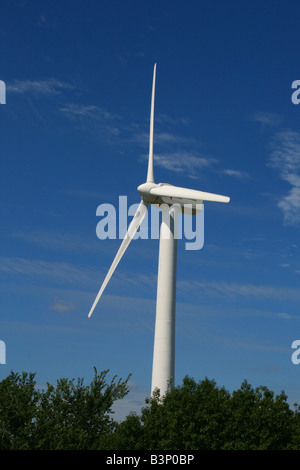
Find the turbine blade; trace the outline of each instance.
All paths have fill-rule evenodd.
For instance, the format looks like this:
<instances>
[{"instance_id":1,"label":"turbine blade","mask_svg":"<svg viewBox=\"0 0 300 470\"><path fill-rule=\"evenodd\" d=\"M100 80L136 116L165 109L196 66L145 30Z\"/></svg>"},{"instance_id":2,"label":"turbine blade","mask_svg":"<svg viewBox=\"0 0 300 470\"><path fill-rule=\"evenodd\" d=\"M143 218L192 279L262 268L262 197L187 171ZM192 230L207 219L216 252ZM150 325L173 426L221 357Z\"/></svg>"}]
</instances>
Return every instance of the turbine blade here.
<instances>
[{"instance_id":1,"label":"turbine blade","mask_svg":"<svg viewBox=\"0 0 300 470\"><path fill-rule=\"evenodd\" d=\"M154 129L154 109L155 93L156 71L156 63L154 66L153 76L152 93L151 105L150 124L149 149L148 169L147 176L147 182L154 182L153 161L153 151Z\"/></svg>"},{"instance_id":2,"label":"turbine blade","mask_svg":"<svg viewBox=\"0 0 300 470\"><path fill-rule=\"evenodd\" d=\"M147 203L142 200L130 224L127 232L116 255L110 268L97 295L95 300L88 315L89 318L92 314L103 292L114 272L117 266L129 245L131 241L144 219L147 212L148 203Z\"/></svg>"},{"instance_id":3,"label":"turbine blade","mask_svg":"<svg viewBox=\"0 0 300 470\"><path fill-rule=\"evenodd\" d=\"M166 197L169 198L175 198L191 200L202 202L203 201L208 201L228 203L230 200L230 198L226 196L205 192L191 189L183 188L165 184L150 189L150 194L152 194L162 198Z\"/></svg>"}]
</instances>

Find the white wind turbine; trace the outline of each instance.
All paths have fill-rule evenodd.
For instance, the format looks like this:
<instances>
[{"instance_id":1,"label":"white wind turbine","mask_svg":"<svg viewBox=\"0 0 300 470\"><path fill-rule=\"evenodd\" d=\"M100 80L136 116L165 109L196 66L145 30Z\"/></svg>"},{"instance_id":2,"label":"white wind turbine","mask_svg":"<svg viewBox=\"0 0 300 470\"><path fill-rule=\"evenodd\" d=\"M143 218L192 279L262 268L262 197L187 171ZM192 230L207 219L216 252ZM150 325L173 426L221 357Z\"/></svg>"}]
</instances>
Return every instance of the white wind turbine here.
<instances>
[{"instance_id":1,"label":"white wind turbine","mask_svg":"<svg viewBox=\"0 0 300 470\"><path fill-rule=\"evenodd\" d=\"M141 196L141 201L118 251L99 291L88 315L91 316L105 288L131 241L144 219L147 212L148 203L161 206L162 214L160 225L159 259L158 270L155 331L152 374L151 395L156 388L160 389L161 396L165 394L168 389L171 379L174 384L175 362L175 315L177 248L176 227L177 221L176 206L184 213L186 204L193 208L192 214L198 212L203 206L203 201L208 201L228 203L230 199L229 197L186 188L178 187L163 183L156 184L154 181L153 164L154 105L156 73L156 63L154 66L151 104L149 150L148 169L146 182L137 187L138 191Z\"/></svg>"}]
</instances>

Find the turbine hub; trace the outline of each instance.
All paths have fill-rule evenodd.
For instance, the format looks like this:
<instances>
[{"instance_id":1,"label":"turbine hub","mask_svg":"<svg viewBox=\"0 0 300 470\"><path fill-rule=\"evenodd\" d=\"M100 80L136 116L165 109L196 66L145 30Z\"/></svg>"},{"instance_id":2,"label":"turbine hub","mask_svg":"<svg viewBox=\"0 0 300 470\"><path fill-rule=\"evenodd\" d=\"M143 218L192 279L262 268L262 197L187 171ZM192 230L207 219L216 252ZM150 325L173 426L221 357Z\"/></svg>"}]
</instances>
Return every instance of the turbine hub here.
<instances>
[{"instance_id":1,"label":"turbine hub","mask_svg":"<svg viewBox=\"0 0 300 470\"><path fill-rule=\"evenodd\" d=\"M152 182L147 182L138 186L137 190L145 202L152 203L157 199L157 196L155 195L151 195L150 192L151 189L157 187L158 185Z\"/></svg>"}]
</instances>

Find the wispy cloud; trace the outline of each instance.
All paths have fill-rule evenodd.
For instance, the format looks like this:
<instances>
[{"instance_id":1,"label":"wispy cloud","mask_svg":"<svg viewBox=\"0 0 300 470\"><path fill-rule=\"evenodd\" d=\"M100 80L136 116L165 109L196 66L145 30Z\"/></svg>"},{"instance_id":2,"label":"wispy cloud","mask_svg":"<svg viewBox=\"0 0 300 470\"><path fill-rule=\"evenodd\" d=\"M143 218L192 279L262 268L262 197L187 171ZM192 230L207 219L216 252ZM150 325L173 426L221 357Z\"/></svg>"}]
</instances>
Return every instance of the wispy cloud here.
<instances>
[{"instance_id":1,"label":"wispy cloud","mask_svg":"<svg viewBox=\"0 0 300 470\"><path fill-rule=\"evenodd\" d=\"M92 239L86 237L71 233L47 230L37 230L35 231L30 231L26 232L22 231L13 233L12 237L47 249L54 250L80 253L85 252L92 252L96 253L101 251L101 242L95 237Z\"/></svg>"},{"instance_id":2,"label":"wispy cloud","mask_svg":"<svg viewBox=\"0 0 300 470\"><path fill-rule=\"evenodd\" d=\"M25 94L29 94L37 96L42 95L47 96L60 94L63 89L72 89L76 88L72 85L63 81L52 78L42 80L15 80L11 83L7 83L7 93Z\"/></svg>"},{"instance_id":3,"label":"wispy cloud","mask_svg":"<svg viewBox=\"0 0 300 470\"><path fill-rule=\"evenodd\" d=\"M286 313L278 313L278 317L281 318L288 320L295 318L291 315Z\"/></svg>"},{"instance_id":4,"label":"wispy cloud","mask_svg":"<svg viewBox=\"0 0 300 470\"><path fill-rule=\"evenodd\" d=\"M120 131L119 117L103 108L92 104L88 105L69 103L60 108L60 112L64 114L69 119L73 121L80 129L98 133L100 130L102 135L104 134L108 137L114 137L120 134L121 130Z\"/></svg>"},{"instance_id":5,"label":"wispy cloud","mask_svg":"<svg viewBox=\"0 0 300 470\"><path fill-rule=\"evenodd\" d=\"M163 132L155 132L154 141L155 145L178 144L194 144L196 141L192 138L183 136L173 132ZM144 146L144 145L148 145L149 139L149 133L145 131L141 131L133 134L130 140Z\"/></svg>"},{"instance_id":6,"label":"wispy cloud","mask_svg":"<svg viewBox=\"0 0 300 470\"><path fill-rule=\"evenodd\" d=\"M193 138L189 137L181 136L177 134L169 132L159 132L155 134L155 143L158 144L167 144L172 143L170 144L177 143L193 143L197 142Z\"/></svg>"},{"instance_id":7,"label":"wispy cloud","mask_svg":"<svg viewBox=\"0 0 300 470\"><path fill-rule=\"evenodd\" d=\"M117 58L118 61L121 66L126 66L131 59L144 59L146 56L144 52L140 50L136 52L128 52L121 55L118 55Z\"/></svg>"},{"instance_id":8,"label":"wispy cloud","mask_svg":"<svg viewBox=\"0 0 300 470\"><path fill-rule=\"evenodd\" d=\"M94 105L82 105L73 103L69 103L62 107L60 111L72 117L77 117L81 116L83 117L103 120L111 120L115 118L113 114L104 109Z\"/></svg>"},{"instance_id":9,"label":"wispy cloud","mask_svg":"<svg viewBox=\"0 0 300 470\"><path fill-rule=\"evenodd\" d=\"M187 127L189 126L190 122L190 118L186 117L177 117L179 118L169 116L165 114L159 113L156 118L156 122L160 124L169 125L173 126L176 125Z\"/></svg>"},{"instance_id":10,"label":"wispy cloud","mask_svg":"<svg viewBox=\"0 0 300 470\"><path fill-rule=\"evenodd\" d=\"M269 165L277 170L281 178L285 181L290 184L291 187L286 196L280 199L278 206L282 211L284 215L284 222L288 225L296 224L300 222L300 133L290 130L286 130L276 134L273 139L271 145L271 149L269 161Z\"/></svg>"},{"instance_id":11,"label":"wispy cloud","mask_svg":"<svg viewBox=\"0 0 300 470\"><path fill-rule=\"evenodd\" d=\"M223 172L223 174L236 178L241 179L249 178L250 176L246 172L238 170L229 169L225 169L221 172Z\"/></svg>"},{"instance_id":12,"label":"wispy cloud","mask_svg":"<svg viewBox=\"0 0 300 470\"><path fill-rule=\"evenodd\" d=\"M260 123L264 126L268 126L273 127L277 126L281 124L284 118L280 115L275 113L265 112L257 112L252 115L252 120Z\"/></svg>"},{"instance_id":13,"label":"wispy cloud","mask_svg":"<svg viewBox=\"0 0 300 470\"><path fill-rule=\"evenodd\" d=\"M40 280L51 280L57 282L59 285L62 281L65 284L77 284L95 286L96 280L99 280L99 272L95 269L84 266L78 266L63 262L51 262L43 260L33 260L22 258L11 258L3 256L0 259L0 271L11 276L21 276L23 281L31 279Z\"/></svg>"},{"instance_id":14,"label":"wispy cloud","mask_svg":"<svg viewBox=\"0 0 300 470\"><path fill-rule=\"evenodd\" d=\"M50 306L50 309L61 313L74 310L76 307L77 306L73 303L69 303L63 300L56 300L54 304Z\"/></svg>"},{"instance_id":15,"label":"wispy cloud","mask_svg":"<svg viewBox=\"0 0 300 470\"><path fill-rule=\"evenodd\" d=\"M182 132L182 128L188 128L191 119L184 117L175 117L164 114L158 114L155 119L154 146L158 145L165 149L176 146L176 150L180 144L189 145L194 145L197 141L195 138ZM149 140L149 127L147 121L147 125L135 124L133 122L129 128L127 123L126 129L130 134L129 140L143 146L143 147L148 146Z\"/></svg>"},{"instance_id":16,"label":"wispy cloud","mask_svg":"<svg viewBox=\"0 0 300 470\"><path fill-rule=\"evenodd\" d=\"M193 179L197 178L199 175L199 170L209 167L216 163L218 161L215 159L195 152L181 151L177 151L172 153L163 153L154 155L155 165L176 173L185 173L189 177ZM143 161L148 159L148 155L143 155L142 158Z\"/></svg>"},{"instance_id":17,"label":"wispy cloud","mask_svg":"<svg viewBox=\"0 0 300 470\"><path fill-rule=\"evenodd\" d=\"M221 294L230 297L240 296L242 297L278 299L283 300L300 300L300 288L291 288L268 285L259 285L247 283L232 283L224 281L217 282L213 281L193 281L185 283L187 282L178 283L180 288L196 290L197 291L205 289L206 293L212 295Z\"/></svg>"},{"instance_id":18,"label":"wispy cloud","mask_svg":"<svg viewBox=\"0 0 300 470\"><path fill-rule=\"evenodd\" d=\"M197 179L201 174L201 170L206 169L214 169L219 163L216 158L202 154L196 151L182 151L178 150L173 152L169 152L155 153L154 158L156 167L161 167L175 173L183 173L192 179ZM219 169L216 171L231 177L242 180L250 178L250 175L244 171L231 169ZM148 155L144 155L140 158L143 162L148 159Z\"/></svg>"},{"instance_id":19,"label":"wispy cloud","mask_svg":"<svg viewBox=\"0 0 300 470\"><path fill-rule=\"evenodd\" d=\"M17 257L9 258L11 257L0 256L0 273L4 273L7 281L10 277L18 280L20 275L22 282L29 281L37 281L42 284L45 282L67 288L67 286L80 286L81 289L86 288L90 290L99 289L100 283L104 278L110 265L109 263L103 267L103 262L100 269L84 265L76 264L65 262L48 261L43 259L29 259ZM114 279L113 284L127 289L130 288L133 294L138 292L140 296L142 289L149 289L149 286L153 288L156 282L156 275L142 274L135 276L123 270L118 270L114 275Z\"/></svg>"},{"instance_id":20,"label":"wispy cloud","mask_svg":"<svg viewBox=\"0 0 300 470\"><path fill-rule=\"evenodd\" d=\"M44 15L41 15L37 24L38 24L38 26L48 29L55 29L56 27L56 20L54 19L50 19Z\"/></svg>"}]
</instances>

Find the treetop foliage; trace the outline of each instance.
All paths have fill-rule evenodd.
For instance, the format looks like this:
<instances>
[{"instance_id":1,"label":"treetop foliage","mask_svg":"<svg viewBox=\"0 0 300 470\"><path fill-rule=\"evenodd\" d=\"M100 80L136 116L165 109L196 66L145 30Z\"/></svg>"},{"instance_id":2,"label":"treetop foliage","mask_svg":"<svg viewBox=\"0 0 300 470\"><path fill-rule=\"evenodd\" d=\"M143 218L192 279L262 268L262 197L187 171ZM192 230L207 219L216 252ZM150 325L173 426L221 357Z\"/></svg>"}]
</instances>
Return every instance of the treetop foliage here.
<instances>
[{"instance_id":1,"label":"treetop foliage","mask_svg":"<svg viewBox=\"0 0 300 470\"><path fill-rule=\"evenodd\" d=\"M55 387L48 382L46 390L40 390L36 389L35 374L22 372L22 374L11 372L9 376L0 383L0 449L37 449L50 450L97 449L102 438L113 431L117 424L112 417L113 413L112 406L115 401L124 397L128 392L127 384L130 376L123 382L121 378L116 382L116 375L108 384L107 379L108 369L98 374L94 367L94 377L90 385L84 385L84 379L58 379Z\"/></svg>"},{"instance_id":2,"label":"treetop foliage","mask_svg":"<svg viewBox=\"0 0 300 470\"><path fill-rule=\"evenodd\" d=\"M284 391L277 395L265 386L254 388L245 380L239 389L230 393L223 387L217 386L216 382L207 378L198 382L186 375L181 386L171 387L165 396L161 397L159 390L146 400L140 414L130 413L120 424L113 419L112 405L127 395L129 377L124 381L115 377L108 383L108 369L100 373L94 367L94 377L90 385L84 385L84 379L59 379L55 387L48 383L45 390L37 390L34 373L12 373L0 383L0 449L41 449L48 450L65 449L148 450L222 450L230 449L239 450L267 450L300 449L300 410L298 405L291 411Z\"/></svg>"}]
</instances>

